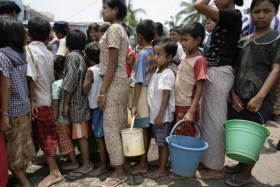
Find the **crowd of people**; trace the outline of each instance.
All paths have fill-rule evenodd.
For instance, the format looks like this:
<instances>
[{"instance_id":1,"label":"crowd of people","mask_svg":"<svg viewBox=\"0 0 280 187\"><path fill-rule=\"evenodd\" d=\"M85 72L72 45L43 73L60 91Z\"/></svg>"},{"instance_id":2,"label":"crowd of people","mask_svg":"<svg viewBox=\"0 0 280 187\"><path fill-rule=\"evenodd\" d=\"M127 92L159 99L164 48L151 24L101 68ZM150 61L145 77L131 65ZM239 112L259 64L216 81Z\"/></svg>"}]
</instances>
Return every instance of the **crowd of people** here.
<instances>
[{"instance_id":1,"label":"crowd of people","mask_svg":"<svg viewBox=\"0 0 280 187\"><path fill-rule=\"evenodd\" d=\"M127 180L127 174L137 175L142 174L149 178L154 179L168 175L169 150L165 140L175 123L185 119L174 131L175 135L199 137L200 133L193 122L199 122L205 140L209 145L201 162L203 168L196 173L195 177L202 180L224 178L225 173L235 173L232 178L225 181L228 186L243 186L253 182L252 175L253 164L239 163L235 165L224 165L226 148L224 122L229 119L243 119L262 124L260 113L265 123L273 117L274 109L278 106L280 61L280 33L270 26L278 12L280 0L253 0L250 8L251 12L250 16L254 30L246 36L242 37L242 13L234 7L243 5L243 0L215 0L216 9L209 5L210 0L197 0L194 5L197 11L207 17L204 25L198 22L194 22L170 28L170 37L163 37L163 25L150 19L141 20L136 28L137 42L137 51L133 51L129 44L129 33L126 24L122 22L127 13L125 0L104 0L102 15L105 23L101 25L95 23L89 26L89 38L79 29L69 29L68 23L64 21L55 22L52 28L46 19L35 17L28 20L28 30L16 19L21 10L15 3L8 1L0 2L0 139L0 187L6 186L8 179L8 168L21 186L27 187L31 186L26 176L27 164L35 158L38 150L37 141L51 173L37 185L44 187L60 182L63 178L57 165L55 158L57 147L61 155L69 157L69 161L60 167L64 170L72 170L66 177L75 181L87 174L96 177L108 171L108 166L115 169L101 185L105 187L116 186ZM130 160L123 155L122 141L120 132L127 127L128 110L135 117L134 128L143 128L143 133L145 152L134 165L130 165ZM91 161L88 140L93 135L98 143L100 163L96 169ZM147 156L152 135L159 149L158 159L148 162ZM76 157L73 140L77 140L81 154L81 160ZM171 172L170 177L176 181L186 177ZM148 164L160 166L155 171L148 173ZM205 29L209 34L205 40Z\"/></svg>"}]
</instances>

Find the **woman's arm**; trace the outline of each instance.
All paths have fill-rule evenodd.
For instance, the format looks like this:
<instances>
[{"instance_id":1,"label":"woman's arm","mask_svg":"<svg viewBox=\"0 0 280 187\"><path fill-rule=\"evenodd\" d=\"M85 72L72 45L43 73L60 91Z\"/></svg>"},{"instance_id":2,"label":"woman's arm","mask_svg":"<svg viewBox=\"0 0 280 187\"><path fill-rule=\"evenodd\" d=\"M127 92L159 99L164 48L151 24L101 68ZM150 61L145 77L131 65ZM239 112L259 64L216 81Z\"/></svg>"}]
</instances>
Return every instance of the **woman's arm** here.
<instances>
[{"instance_id":1,"label":"woman's arm","mask_svg":"<svg viewBox=\"0 0 280 187\"><path fill-rule=\"evenodd\" d=\"M98 104L99 108L103 111L105 108L105 96L107 93L109 86L110 86L114 76L117 68L118 66L118 61L119 49L115 48L109 48L109 61L106 73L104 77L104 80L100 90L98 100Z\"/></svg>"},{"instance_id":2,"label":"woman's arm","mask_svg":"<svg viewBox=\"0 0 280 187\"><path fill-rule=\"evenodd\" d=\"M93 79L93 71L89 70L87 72L83 86L83 93L84 95L88 95L88 94L90 91L92 84L94 80Z\"/></svg>"},{"instance_id":3,"label":"woman's arm","mask_svg":"<svg viewBox=\"0 0 280 187\"><path fill-rule=\"evenodd\" d=\"M262 87L255 97L252 98L247 105L247 109L252 112L258 112L261 106L263 101L267 95L269 93L276 83L279 77L280 69L280 65L279 63L275 63L273 64L272 65L272 69L269 75L264 83Z\"/></svg>"},{"instance_id":4,"label":"woman's arm","mask_svg":"<svg viewBox=\"0 0 280 187\"><path fill-rule=\"evenodd\" d=\"M1 131L5 131L11 128L9 124L9 119L8 110L10 101L11 91L11 86L10 79L4 76L2 72L0 72L0 91L1 95L0 100L0 105L1 109L0 116L0 129Z\"/></svg>"},{"instance_id":5,"label":"woman's arm","mask_svg":"<svg viewBox=\"0 0 280 187\"><path fill-rule=\"evenodd\" d=\"M215 20L219 20L219 10L216 8L212 7L209 5L210 1L211 0L197 0L194 5L195 9L200 13L206 16L206 17L210 17L210 18Z\"/></svg>"}]
</instances>

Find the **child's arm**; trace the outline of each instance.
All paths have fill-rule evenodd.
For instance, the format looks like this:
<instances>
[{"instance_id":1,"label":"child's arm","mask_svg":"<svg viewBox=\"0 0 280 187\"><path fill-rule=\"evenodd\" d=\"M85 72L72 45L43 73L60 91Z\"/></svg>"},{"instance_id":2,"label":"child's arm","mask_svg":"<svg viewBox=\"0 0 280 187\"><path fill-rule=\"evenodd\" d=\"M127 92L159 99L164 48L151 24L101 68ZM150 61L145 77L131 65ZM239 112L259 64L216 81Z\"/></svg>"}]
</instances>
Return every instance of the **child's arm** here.
<instances>
[{"instance_id":1,"label":"child's arm","mask_svg":"<svg viewBox=\"0 0 280 187\"><path fill-rule=\"evenodd\" d=\"M68 114L69 106L71 95L71 93L65 90L65 93L63 107L61 113L63 117L67 118L69 117Z\"/></svg>"},{"instance_id":2,"label":"child's arm","mask_svg":"<svg viewBox=\"0 0 280 187\"><path fill-rule=\"evenodd\" d=\"M177 65L180 65L181 61L173 59L172 58L171 62Z\"/></svg>"},{"instance_id":3,"label":"child's arm","mask_svg":"<svg viewBox=\"0 0 280 187\"><path fill-rule=\"evenodd\" d=\"M218 9L211 6L209 4L211 0L197 0L194 5L195 9L200 13L206 16L206 17L210 17L210 18L215 20L219 20L219 11Z\"/></svg>"},{"instance_id":4,"label":"child's arm","mask_svg":"<svg viewBox=\"0 0 280 187\"><path fill-rule=\"evenodd\" d=\"M133 116L137 115L136 107L141 93L142 88L142 84L138 83L136 85L135 83L134 92L132 104L131 115Z\"/></svg>"},{"instance_id":5,"label":"child's arm","mask_svg":"<svg viewBox=\"0 0 280 187\"><path fill-rule=\"evenodd\" d=\"M186 115L183 117L186 119L187 123L189 123L193 122L194 118L194 115L197 107L199 103L200 99L201 98L204 86L204 84L205 80L198 80L196 83L196 89L194 97L192 101L191 107L190 108Z\"/></svg>"},{"instance_id":6,"label":"child's arm","mask_svg":"<svg viewBox=\"0 0 280 187\"><path fill-rule=\"evenodd\" d=\"M88 94L90 91L92 84L94 80L93 79L93 71L89 70L87 72L83 86L83 93L84 95L88 95Z\"/></svg>"},{"instance_id":7,"label":"child's arm","mask_svg":"<svg viewBox=\"0 0 280 187\"><path fill-rule=\"evenodd\" d=\"M156 128L161 128L163 123L163 117L169 102L170 96L170 90L163 90L163 99L161 105L160 110L156 118L155 119L154 124Z\"/></svg>"},{"instance_id":8,"label":"child's arm","mask_svg":"<svg viewBox=\"0 0 280 187\"><path fill-rule=\"evenodd\" d=\"M10 79L4 76L2 72L0 72L0 94L1 92L0 103L1 108L0 117L0 129L1 131L5 131L12 127L9 124L9 117L8 110L10 101L11 91L11 86Z\"/></svg>"},{"instance_id":9,"label":"child's arm","mask_svg":"<svg viewBox=\"0 0 280 187\"><path fill-rule=\"evenodd\" d=\"M279 63L275 63L273 64L272 65L272 69L269 75L264 83L262 87L256 96L251 99L247 105L247 109L252 112L258 112L263 102L263 101L267 95L269 93L276 83L279 77L280 69L280 65Z\"/></svg>"},{"instance_id":10,"label":"child's arm","mask_svg":"<svg viewBox=\"0 0 280 187\"><path fill-rule=\"evenodd\" d=\"M31 113L33 117L37 118L35 114L35 112L38 112L35 101L35 83L32 78L29 78L28 81L29 91L30 97L31 109Z\"/></svg>"}]
</instances>

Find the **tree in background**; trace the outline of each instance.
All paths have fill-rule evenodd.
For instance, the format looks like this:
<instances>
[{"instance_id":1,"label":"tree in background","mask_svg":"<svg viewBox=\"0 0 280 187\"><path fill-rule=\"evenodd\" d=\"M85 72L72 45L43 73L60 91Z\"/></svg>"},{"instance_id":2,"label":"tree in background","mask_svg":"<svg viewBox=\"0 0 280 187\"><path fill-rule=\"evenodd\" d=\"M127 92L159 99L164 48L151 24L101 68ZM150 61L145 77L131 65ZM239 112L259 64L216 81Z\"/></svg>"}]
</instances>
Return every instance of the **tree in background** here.
<instances>
[{"instance_id":1,"label":"tree in background","mask_svg":"<svg viewBox=\"0 0 280 187\"><path fill-rule=\"evenodd\" d=\"M245 15L251 13L251 9L249 8L244 9L242 10Z\"/></svg>"},{"instance_id":2,"label":"tree in background","mask_svg":"<svg viewBox=\"0 0 280 187\"><path fill-rule=\"evenodd\" d=\"M174 16L176 17L171 16L170 18L172 18L168 21L166 21L165 20L164 25L166 25L170 28L175 27L173 26L178 26L179 25L179 21L181 18L182 17L178 14L176 15Z\"/></svg>"}]
</instances>

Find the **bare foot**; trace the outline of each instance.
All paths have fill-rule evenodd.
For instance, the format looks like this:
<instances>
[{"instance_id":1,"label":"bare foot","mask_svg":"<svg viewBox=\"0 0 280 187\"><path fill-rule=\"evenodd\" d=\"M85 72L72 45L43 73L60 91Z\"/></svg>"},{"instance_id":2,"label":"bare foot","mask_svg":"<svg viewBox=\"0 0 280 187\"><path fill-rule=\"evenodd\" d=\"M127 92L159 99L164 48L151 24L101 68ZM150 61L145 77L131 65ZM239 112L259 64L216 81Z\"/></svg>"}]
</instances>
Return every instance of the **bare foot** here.
<instances>
[{"instance_id":1,"label":"bare foot","mask_svg":"<svg viewBox=\"0 0 280 187\"><path fill-rule=\"evenodd\" d=\"M175 180L183 180L187 178L185 177L180 175L174 174L176 173L172 173L170 174L170 178L171 178Z\"/></svg>"},{"instance_id":2,"label":"bare foot","mask_svg":"<svg viewBox=\"0 0 280 187\"><path fill-rule=\"evenodd\" d=\"M162 177L167 176L167 172L165 169L164 171L160 169L155 170L154 172L148 173L146 174L148 178L152 179L156 179Z\"/></svg>"},{"instance_id":3,"label":"bare foot","mask_svg":"<svg viewBox=\"0 0 280 187\"><path fill-rule=\"evenodd\" d=\"M197 171L195 177L199 179L205 180L212 179L219 179L224 178L224 171L222 170L212 170L208 169L210 170L205 170Z\"/></svg>"},{"instance_id":4,"label":"bare foot","mask_svg":"<svg viewBox=\"0 0 280 187\"><path fill-rule=\"evenodd\" d=\"M74 164L71 162L70 163L66 163L61 165L61 168L64 170L71 170L79 168L79 164L78 163Z\"/></svg>"},{"instance_id":5,"label":"bare foot","mask_svg":"<svg viewBox=\"0 0 280 187\"><path fill-rule=\"evenodd\" d=\"M157 160L155 160L149 161L147 165L152 166L160 166L160 162L158 158Z\"/></svg>"},{"instance_id":6,"label":"bare foot","mask_svg":"<svg viewBox=\"0 0 280 187\"><path fill-rule=\"evenodd\" d=\"M52 185L61 181L62 179L62 175L60 173L57 175L55 175L51 173L52 174L50 174L42 181L38 184L38 187L48 187Z\"/></svg>"},{"instance_id":7,"label":"bare foot","mask_svg":"<svg viewBox=\"0 0 280 187\"><path fill-rule=\"evenodd\" d=\"M79 168L75 170L74 171L74 172L83 173L88 173L92 171L93 170L93 166L91 162L90 164L86 165L85 164L83 165Z\"/></svg>"},{"instance_id":8,"label":"bare foot","mask_svg":"<svg viewBox=\"0 0 280 187\"><path fill-rule=\"evenodd\" d=\"M143 166L139 163L138 163L136 164L135 164L128 169L127 172L128 173L132 175L137 175L147 173L147 165Z\"/></svg>"},{"instance_id":9,"label":"bare foot","mask_svg":"<svg viewBox=\"0 0 280 187\"><path fill-rule=\"evenodd\" d=\"M100 166L101 167L99 167L96 169L90 172L89 175L92 177L96 177L102 174L107 172L108 170L108 169L106 166L105 168Z\"/></svg>"},{"instance_id":10,"label":"bare foot","mask_svg":"<svg viewBox=\"0 0 280 187\"><path fill-rule=\"evenodd\" d=\"M44 156L45 155L40 155L42 156L39 156L32 160L32 164L37 165L46 165L47 164L46 159Z\"/></svg>"}]
</instances>

